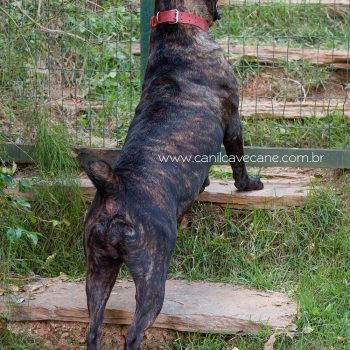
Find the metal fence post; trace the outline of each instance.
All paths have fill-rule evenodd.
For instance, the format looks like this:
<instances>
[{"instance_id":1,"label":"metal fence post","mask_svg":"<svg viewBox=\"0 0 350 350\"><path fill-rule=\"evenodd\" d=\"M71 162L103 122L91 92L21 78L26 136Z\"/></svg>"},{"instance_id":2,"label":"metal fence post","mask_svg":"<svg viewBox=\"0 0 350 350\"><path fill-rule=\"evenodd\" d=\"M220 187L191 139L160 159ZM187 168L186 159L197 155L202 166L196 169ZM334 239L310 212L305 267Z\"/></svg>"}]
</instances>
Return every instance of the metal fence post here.
<instances>
[{"instance_id":1,"label":"metal fence post","mask_svg":"<svg viewBox=\"0 0 350 350\"><path fill-rule=\"evenodd\" d=\"M141 0L141 14L140 18L141 36L141 83L143 80L147 64L149 52L149 45L150 27L149 22L150 24L150 19L154 12L154 0Z\"/></svg>"}]
</instances>

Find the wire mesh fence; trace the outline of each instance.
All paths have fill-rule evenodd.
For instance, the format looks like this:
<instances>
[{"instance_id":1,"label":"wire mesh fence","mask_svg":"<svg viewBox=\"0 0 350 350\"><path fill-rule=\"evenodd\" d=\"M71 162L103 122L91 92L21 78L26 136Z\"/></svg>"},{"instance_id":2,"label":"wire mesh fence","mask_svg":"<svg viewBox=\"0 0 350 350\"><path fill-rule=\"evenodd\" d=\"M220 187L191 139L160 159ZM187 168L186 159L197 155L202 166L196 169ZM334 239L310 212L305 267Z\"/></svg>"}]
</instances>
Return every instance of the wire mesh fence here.
<instances>
[{"instance_id":1,"label":"wire mesh fence","mask_svg":"<svg viewBox=\"0 0 350 350\"><path fill-rule=\"evenodd\" d=\"M107 146L123 138L139 95L140 78L139 57L132 53L133 44L139 42L139 7L128 1L102 1L24 0L22 1L1 1L0 42L1 88L1 111L2 131L11 141L26 142L30 141L34 134L35 124L48 120L51 124L63 123L68 126L77 144L96 146Z\"/></svg>"},{"instance_id":2,"label":"wire mesh fence","mask_svg":"<svg viewBox=\"0 0 350 350\"><path fill-rule=\"evenodd\" d=\"M52 124L63 123L69 128L76 145L114 147L122 144L140 96L140 3L130 0L103 1L99 0L22 0L18 1L0 0L0 131L3 139L20 143L30 143L34 136L36 124L46 121ZM255 0L244 1L222 0L220 4L222 19L213 26L210 34L223 48L240 84L241 110L245 134L245 144L252 146L334 148L350 149L350 104L348 100L350 57L350 2L342 0L269 1ZM150 2L141 4L149 10L153 7Z\"/></svg>"},{"instance_id":3,"label":"wire mesh fence","mask_svg":"<svg viewBox=\"0 0 350 350\"><path fill-rule=\"evenodd\" d=\"M241 114L244 119L246 144L257 146L309 147L349 147L349 123L350 105L348 101L349 75L349 45L350 3L336 0L294 1L233 1L225 0L221 7L223 18L213 31L216 39L222 46L240 83L241 101Z\"/></svg>"}]
</instances>

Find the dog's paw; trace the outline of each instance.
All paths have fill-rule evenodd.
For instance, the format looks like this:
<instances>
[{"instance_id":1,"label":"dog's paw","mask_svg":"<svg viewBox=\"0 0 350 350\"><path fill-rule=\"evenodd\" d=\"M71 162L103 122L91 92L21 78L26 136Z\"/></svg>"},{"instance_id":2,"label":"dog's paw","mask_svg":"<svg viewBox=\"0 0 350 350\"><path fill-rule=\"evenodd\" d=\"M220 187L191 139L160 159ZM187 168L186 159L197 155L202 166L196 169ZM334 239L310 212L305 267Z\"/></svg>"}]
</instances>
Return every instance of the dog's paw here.
<instances>
[{"instance_id":1,"label":"dog's paw","mask_svg":"<svg viewBox=\"0 0 350 350\"><path fill-rule=\"evenodd\" d=\"M259 177L249 177L248 181L244 183L245 184L235 182L235 184L236 188L240 191L246 191L261 190L265 187Z\"/></svg>"},{"instance_id":2,"label":"dog's paw","mask_svg":"<svg viewBox=\"0 0 350 350\"><path fill-rule=\"evenodd\" d=\"M209 177L207 177L203 184L201 189L200 192L201 194L205 189L206 187L210 185L210 182Z\"/></svg>"}]
</instances>

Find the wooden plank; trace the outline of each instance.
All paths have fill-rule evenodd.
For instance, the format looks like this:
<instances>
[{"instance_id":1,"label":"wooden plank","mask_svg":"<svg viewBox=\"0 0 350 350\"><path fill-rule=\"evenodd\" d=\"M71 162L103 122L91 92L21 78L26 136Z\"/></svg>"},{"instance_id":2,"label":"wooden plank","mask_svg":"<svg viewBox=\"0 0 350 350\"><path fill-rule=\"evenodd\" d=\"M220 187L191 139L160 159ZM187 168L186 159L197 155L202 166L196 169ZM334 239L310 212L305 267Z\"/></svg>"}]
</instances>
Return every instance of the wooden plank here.
<instances>
[{"instance_id":1,"label":"wooden plank","mask_svg":"<svg viewBox=\"0 0 350 350\"><path fill-rule=\"evenodd\" d=\"M350 50L334 50L312 49L285 47L262 45L231 45L229 38L217 40L217 41L221 46L231 64L239 60L244 59L253 62L257 62L263 64L277 64L282 61L295 62L303 60L309 63L321 66L326 66L338 69L350 69ZM140 44L136 42L132 42L132 53L135 55L140 55Z\"/></svg>"},{"instance_id":2,"label":"wooden plank","mask_svg":"<svg viewBox=\"0 0 350 350\"><path fill-rule=\"evenodd\" d=\"M348 0L278 0L280 1L272 0L219 0L219 6L229 6L260 5L265 6L263 5L284 4L288 6L293 5L315 5L340 8L349 9L350 5ZM140 6L139 1L131 0L131 8L139 8ZM147 10L152 10L152 8L148 6ZM141 3L142 8L143 3ZM149 24L149 22L146 23Z\"/></svg>"},{"instance_id":3,"label":"wooden plank","mask_svg":"<svg viewBox=\"0 0 350 350\"><path fill-rule=\"evenodd\" d=\"M345 116L348 119L350 115L350 100L345 98L331 98L319 100L315 100L309 99L305 101L289 102L291 101L276 101L272 99L259 99L255 100L242 97L240 107L241 116L244 118L272 118L280 119L278 118L288 119L311 118L321 118L326 116L333 112L338 112Z\"/></svg>"},{"instance_id":4,"label":"wooden plank","mask_svg":"<svg viewBox=\"0 0 350 350\"><path fill-rule=\"evenodd\" d=\"M198 202L209 203L231 208L242 209L267 209L272 210L291 207L303 206L304 202L309 191L309 183L294 181L287 179L280 179L276 180L263 180L264 184L264 189L259 191L243 192L237 191L233 181L223 180L211 180L210 186L208 186L204 192L200 194L196 200ZM79 183L82 194L86 201L91 202L94 197L96 190L89 179L80 179ZM32 192L28 192L19 194L29 201L32 199ZM6 192L16 196L18 194L16 190L11 189ZM39 182L34 186L42 186L43 182ZM51 184L57 184L57 182L51 182Z\"/></svg>"},{"instance_id":5,"label":"wooden plank","mask_svg":"<svg viewBox=\"0 0 350 350\"><path fill-rule=\"evenodd\" d=\"M13 162L24 164L28 164L33 162L33 160L31 156L33 153L34 147L31 145L21 145L13 143L5 142L4 143L0 143L0 159L1 161L10 162L15 161Z\"/></svg>"},{"instance_id":6,"label":"wooden plank","mask_svg":"<svg viewBox=\"0 0 350 350\"><path fill-rule=\"evenodd\" d=\"M306 61L306 62L322 66L328 66L332 68L343 69L350 69L350 50L323 50L274 46L258 45L254 46L250 45L235 45L229 44L229 39L220 39L219 42L226 54L230 63L236 62L238 60L243 59L264 64L277 64L281 61L296 62L302 60Z\"/></svg>"},{"instance_id":7,"label":"wooden plank","mask_svg":"<svg viewBox=\"0 0 350 350\"><path fill-rule=\"evenodd\" d=\"M0 157L1 161L7 162L11 162L13 161L20 164L31 164L34 162L32 157L34 149L34 145L20 145L13 143L0 143ZM104 148L82 147L75 147L73 150L75 155L79 162L82 166L86 165L88 161L99 159L103 159L111 164L113 164L119 157L121 149L113 148Z\"/></svg>"},{"instance_id":8,"label":"wooden plank","mask_svg":"<svg viewBox=\"0 0 350 350\"><path fill-rule=\"evenodd\" d=\"M274 0L219 0L219 5L222 6L246 5L255 5L253 4L264 5L282 4L291 5L317 5L331 7L338 7L349 8L350 4L348 0L283 0L278 1Z\"/></svg>"},{"instance_id":9,"label":"wooden plank","mask_svg":"<svg viewBox=\"0 0 350 350\"><path fill-rule=\"evenodd\" d=\"M237 333L250 333L257 334L262 326L266 326L274 330L281 331L295 330L296 326L292 322L297 312L296 303L283 293L259 291L220 283L194 282L188 282L176 280L168 280L166 286L165 300L162 310L153 327L162 328L185 332L216 333L232 334ZM0 297L0 314L10 321L61 321L88 322L88 315L84 283L44 280L36 291L33 285L26 287L27 292L11 297L16 305L6 302L6 297ZM112 292L106 308L104 323L130 325L135 308L135 291L133 283L128 281L118 281ZM24 299L20 304L15 302Z\"/></svg>"},{"instance_id":10,"label":"wooden plank","mask_svg":"<svg viewBox=\"0 0 350 350\"><path fill-rule=\"evenodd\" d=\"M312 97L307 97L304 101L300 100L296 101L284 101L280 98L276 100L272 98L260 97L256 99L252 99L252 94L248 97L244 95L241 98L241 116L247 118L251 117L274 118L294 119L315 117L320 118L325 116L328 114L336 111L339 112L347 118L350 116L350 100L345 95L343 98L335 97L328 97L316 99ZM100 111L104 109L103 105L88 105L80 104L79 109L81 111ZM69 110L70 105L69 101L65 101L63 105L62 105L65 110ZM272 78L270 82L272 83Z\"/></svg>"},{"instance_id":11,"label":"wooden plank","mask_svg":"<svg viewBox=\"0 0 350 350\"><path fill-rule=\"evenodd\" d=\"M196 199L200 202L205 202L238 209L269 209L271 210L299 206L303 206L304 203L309 190L306 184L302 184L288 180L264 180L264 189L259 191L242 192L238 192L234 185L233 181L228 181L212 180L210 186Z\"/></svg>"}]
</instances>

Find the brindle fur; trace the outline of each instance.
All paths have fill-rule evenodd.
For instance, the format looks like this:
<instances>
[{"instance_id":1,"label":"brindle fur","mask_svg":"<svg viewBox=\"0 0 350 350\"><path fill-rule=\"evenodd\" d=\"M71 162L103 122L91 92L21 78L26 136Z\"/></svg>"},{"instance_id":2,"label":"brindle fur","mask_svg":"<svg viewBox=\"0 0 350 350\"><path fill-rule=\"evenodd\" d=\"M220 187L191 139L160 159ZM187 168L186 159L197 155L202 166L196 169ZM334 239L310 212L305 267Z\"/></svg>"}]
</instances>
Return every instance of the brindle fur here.
<instances>
[{"instance_id":1,"label":"brindle fur","mask_svg":"<svg viewBox=\"0 0 350 350\"><path fill-rule=\"evenodd\" d=\"M206 155L217 154L223 141L228 155L243 156L242 130L238 110L239 101L236 81L220 47L201 29L187 25L162 24L152 31L149 61L142 90L142 96L129 130L121 157L113 168L103 161L96 161L89 164L86 171L98 190L86 219L84 241L87 269L87 282L86 287L90 322L87 337L88 350L101 349L101 334L104 309L122 263L126 264L134 280L136 288L136 309L134 318L125 338L125 350L139 350L145 330L153 324L163 305L165 284L170 258L173 251L177 235L177 221L194 200L203 187L209 184L207 177L211 163L160 162L157 155ZM156 12L175 8L202 16L211 24L218 16L216 9L216 0L156 0ZM263 185L258 178L249 178L244 163L231 163L236 187L243 191L263 189Z\"/></svg>"}]
</instances>

